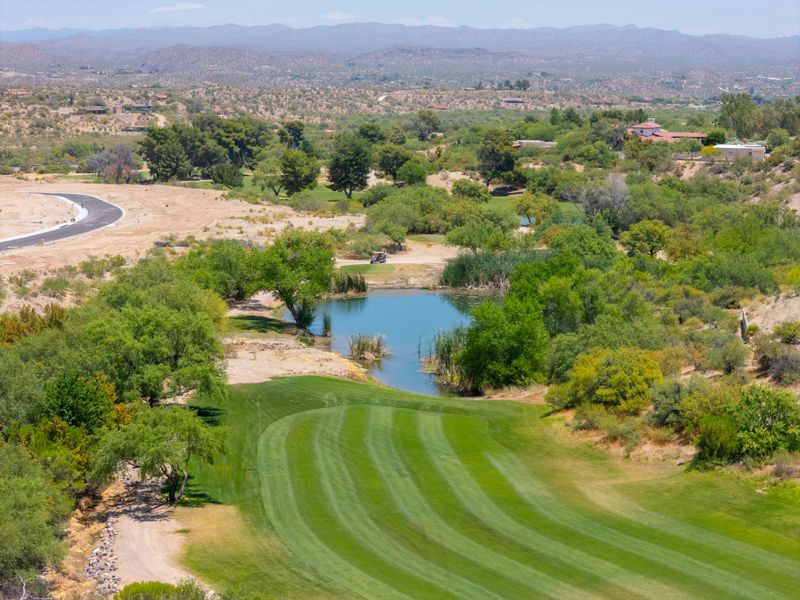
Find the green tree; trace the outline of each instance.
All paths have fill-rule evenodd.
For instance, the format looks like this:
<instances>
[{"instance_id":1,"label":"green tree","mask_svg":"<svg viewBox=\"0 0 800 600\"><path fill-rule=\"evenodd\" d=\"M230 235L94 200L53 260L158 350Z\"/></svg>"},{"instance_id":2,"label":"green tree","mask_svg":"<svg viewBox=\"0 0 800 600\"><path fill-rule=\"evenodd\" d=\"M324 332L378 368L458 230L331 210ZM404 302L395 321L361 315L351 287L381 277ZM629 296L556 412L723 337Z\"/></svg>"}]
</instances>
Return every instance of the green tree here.
<instances>
[{"instance_id":1,"label":"green tree","mask_svg":"<svg viewBox=\"0 0 800 600\"><path fill-rule=\"evenodd\" d=\"M238 240L223 239L190 251L183 260L178 261L177 265L179 269L205 288L212 290L227 302L232 302L245 300L260 290L259 287L262 283L257 265L259 251L246 248Z\"/></svg>"},{"instance_id":2,"label":"green tree","mask_svg":"<svg viewBox=\"0 0 800 600\"><path fill-rule=\"evenodd\" d=\"M665 248L670 238L671 229L661 221L655 220L644 220L632 225L628 231L622 233L620 237L620 241L622 245L631 255L636 254L646 254L653 257Z\"/></svg>"},{"instance_id":3,"label":"green tree","mask_svg":"<svg viewBox=\"0 0 800 600\"><path fill-rule=\"evenodd\" d=\"M407 162L411 159L412 154L404 148L395 144L387 143L380 147L377 154L377 166L382 172L390 176L393 180L397 180L398 176L398 170Z\"/></svg>"},{"instance_id":4,"label":"green tree","mask_svg":"<svg viewBox=\"0 0 800 600\"><path fill-rule=\"evenodd\" d=\"M539 193L533 194L527 191L515 199L515 213L526 221L528 227L540 224L546 219L554 205L555 201L543 194Z\"/></svg>"},{"instance_id":5,"label":"green tree","mask_svg":"<svg viewBox=\"0 0 800 600\"><path fill-rule=\"evenodd\" d=\"M70 507L68 500L47 477L41 468L28 458L24 450L17 445L0 445L0 541L0 582L9 580L16 576L25 577L36 574L47 564L53 564L63 555L64 549L60 541L62 533L62 522L69 513Z\"/></svg>"},{"instance_id":6,"label":"green tree","mask_svg":"<svg viewBox=\"0 0 800 600\"><path fill-rule=\"evenodd\" d=\"M426 181L428 170L424 160L418 157L413 157L404 163L398 170L397 175L397 179L408 184L413 185L423 183Z\"/></svg>"},{"instance_id":7,"label":"green tree","mask_svg":"<svg viewBox=\"0 0 800 600\"><path fill-rule=\"evenodd\" d=\"M108 422L116 395L113 385L108 382L106 376L99 372L93 377L83 377L77 369L72 368L65 371L56 379L49 384L46 391L44 405L45 411L48 415L58 417L69 425L75 427L83 427L90 433L100 428Z\"/></svg>"},{"instance_id":8,"label":"green tree","mask_svg":"<svg viewBox=\"0 0 800 600\"><path fill-rule=\"evenodd\" d=\"M319 164L315 158L308 155L301 150L288 149L283 155L280 162L280 185L291 195L299 192L305 189L312 189L316 187L318 178L320 173L320 168Z\"/></svg>"},{"instance_id":9,"label":"green tree","mask_svg":"<svg viewBox=\"0 0 800 600\"><path fill-rule=\"evenodd\" d=\"M211 180L217 184L221 184L229 188L241 187L243 184L243 175L240 169L236 166L227 162L214 165L210 170Z\"/></svg>"},{"instance_id":10,"label":"green tree","mask_svg":"<svg viewBox=\"0 0 800 600\"><path fill-rule=\"evenodd\" d=\"M447 243L476 252L480 249L489 250L497 250L510 247L510 238L495 224L484 218L479 218L471 220L463 226L456 227L447 233Z\"/></svg>"},{"instance_id":11,"label":"green tree","mask_svg":"<svg viewBox=\"0 0 800 600\"><path fill-rule=\"evenodd\" d=\"M329 236L316 232L292 230L281 235L263 254L261 261L262 287L272 292L275 297L283 302L291 314L298 327L307 328L313 321L315 304L328 292L335 269L332 244Z\"/></svg>"},{"instance_id":12,"label":"green tree","mask_svg":"<svg viewBox=\"0 0 800 600\"><path fill-rule=\"evenodd\" d=\"M276 197L278 196L283 188L283 181L280 162L277 158L272 157L259 162L253 173L253 182L261 187L262 190L271 189Z\"/></svg>"},{"instance_id":13,"label":"green tree","mask_svg":"<svg viewBox=\"0 0 800 600\"><path fill-rule=\"evenodd\" d=\"M483 203L488 203L491 198L491 195L485 186L479 183L466 178L462 178L455 181L452 186L451 191L453 195L471 199L472 200Z\"/></svg>"},{"instance_id":14,"label":"green tree","mask_svg":"<svg viewBox=\"0 0 800 600\"><path fill-rule=\"evenodd\" d=\"M417 112L414 121L414 127L417 132L417 136L420 141L425 141L430 139L434 133L440 130L441 126L441 122L438 116L431 109L422 109Z\"/></svg>"},{"instance_id":15,"label":"green tree","mask_svg":"<svg viewBox=\"0 0 800 600\"><path fill-rule=\"evenodd\" d=\"M717 123L720 127L729 128L740 138L748 138L755 133L759 125L758 120L758 109L755 103L749 94L743 93L739 94L723 93L721 96L721 103Z\"/></svg>"},{"instance_id":16,"label":"green tree","mask_svg":"<svg viewBox=\"0 0 800 600\"><path fill-rule=\"evenodd\" d=\"M576 161L581 164L592 167L601 168L608 168L612 166L616 160L616 153L610 148L608 144L602 141L597 141L579 148L575 156Z\"/></svg>"},{"instance_id":17,"label":"green tree","mask_svg":"<svg viewBox=\"0 0 800 600\"><path fill-rule=\"evenodd\" d=\"M284 123L278 133L279 141L284 144L290 149L299 149L305 139L304 134L305 125L300 121L295 120Z\"/></svg>"},{"instance_id":18,"label":"green tree","mask_svg":"<svg viewBox=\"0 0 800 600\"><path fill-rule=\"evenodd\" d=\"M771 152L778 146L788 145L791 140L789 132L785 129L781 128L774 128L769 133L766 141L767 150Z\"/></svg>"},{"instance_id":19,"label":"green tree","mask_svg":"<svg viewBox=\"0 0 800 600\"><path fill-rule=\"evenodd\" d=\"M372 159L371 148L368 142L353 132L345 132L337 135L334 140L333 147L333 153L330 161L328 178L331 183L331 188L337 191L344 191L348 199L352 197L353 191L366 188Z\"/></svg>"},{"instance_id":20,"label":"green tree","mask_svg":"<svg viewBox=\"0 0 800 600\"><path fill-rule=\"evenodd\" d=\"M361 124L358 129L358 135L365 139L371 144L376 144L386 140L386 135L379 123L373 121L369 121Z\"/></svg>"},{"instance_id":21,"label":"green tree","mask_svg":"<svg viewBox=\"0 0 800 600\"><path fill-rule=\"evenodd\" d=\"M192 166L188 156L183 147L178 141L173 139L158 148L152 160L148 160L148 166L154 178L161 181L168 181L176 179L180 180L185 179L191 174Z\"/></svg>"},{"instance_id":22,"label":"green tree","mask_svg":"<svg viewBox=\"0 0 800 600\"><path fill-rule=\"evenodd\" d=\"M719 128L715 128L710 130L704 141L704 145L709 146L714 146L718 144L724 144L727 139L727 135L725 129Z\"/></svg>"},{"instance_id":23,"label":"green tree","mask_svg":"<svg viewBox=\"0 0 800 600\"><path fill-rule=\"evenodd\" d=\"M479 163L479 171L488 184L505 173L513 170L515 162L512 145L513 137L510 131L502 129L489 129L484 134L480 145L477 150L477 155Z\"/></svg>"},{"instance_id":24,"label":"green tree","mask_svg":"<svg viewBox=\"0 0 800 600\"><path fill-rule=\"evenodd\" d=\"M99 441L95 462L95 475L99 481L108 481L116 472L129 466L139 469L139 475L143 478L165 478L169 503L175 503L182 498L189 475L187 470L189 461L210 462L223 450L222 438L219 430L215 430L204 423L202 419L189 409L173 406L174 407L144 408L138 410L130 421L116 428L106 431Z\"/></svg>"}]
</instances>

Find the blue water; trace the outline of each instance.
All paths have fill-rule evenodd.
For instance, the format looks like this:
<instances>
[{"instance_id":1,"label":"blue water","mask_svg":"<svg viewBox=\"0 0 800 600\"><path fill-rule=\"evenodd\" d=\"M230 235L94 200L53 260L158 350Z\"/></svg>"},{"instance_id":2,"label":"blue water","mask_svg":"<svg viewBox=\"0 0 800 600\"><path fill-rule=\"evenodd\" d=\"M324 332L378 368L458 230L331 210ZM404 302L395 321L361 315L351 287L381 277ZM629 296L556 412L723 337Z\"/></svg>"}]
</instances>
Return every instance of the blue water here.
<instances>
[{"instance_id":1,"label":"blue water","mask_svg":"<svg viewBox=\"0 0 800 600\"><path fill-rule=\"evenodd\" d=\"M365 297L329 300L318 306L315 320L311 327L313 333L320 334L323 315L328 312L332 321L332 349L344 355L349 355L348 339L355 334L383 335L391 355L379 361L366 365L371 375L386 385L399 389L429 395L447 395L446 391L437 386L432 375L422 370L420 359L431 353L432 340L435 334L470 322L469 311L487 296L441 291L413 290L377 290Z\"/></svg>"}]
</instances>

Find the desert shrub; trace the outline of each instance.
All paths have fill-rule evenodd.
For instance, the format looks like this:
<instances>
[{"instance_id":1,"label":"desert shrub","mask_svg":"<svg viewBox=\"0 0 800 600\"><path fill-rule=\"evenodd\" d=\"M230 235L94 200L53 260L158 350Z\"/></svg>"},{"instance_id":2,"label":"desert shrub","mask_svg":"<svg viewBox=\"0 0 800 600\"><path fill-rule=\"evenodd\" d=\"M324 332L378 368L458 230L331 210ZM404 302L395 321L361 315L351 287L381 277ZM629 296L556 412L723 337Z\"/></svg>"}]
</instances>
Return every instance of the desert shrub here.
<instances>
[{"instance_id":1,"label":"desert shrub","mask_svg":"<svg viewBox=\"0 0 800 600\"><path fill-rule=\"evenodd\" d=\"M49 297L62 298L65 296L69 289L70 283L66 278L60 277L56 277L54 278L48 278L43 281L40 288L40 292L44 295Z\"/></svg>"},{"instance_id":2,"label":"desert shrub","mask_svg":"<svg viewBox=\"0 0 800 600\"><path fill-rule=\"evenodd\" d=\"M199 585L193 581L187 580L175 585L159 582L138 582L130 584L114 595L114 600L204 600L208 597L204 589Z\"/></svg>"},{"instance_id":3,"label":"desert shrub","mask_svg":"<svg viewBox=\"0 0 800 600\"><path fill-rule=\"evenodd\" d=\"M798 321L792 321L781 323L774 328L774 332L784 344L800 344L800 320Z\"/></svg>"},{"instance_id":4,"label":"desert shrub","mask_svg":"<svg viewBox=\"0 0 800 600\"><path fill-rule=\"evenodd\" d=\"M572 428L579 430L599 430L603 428L606 420L611 416L605 406L594 404L584 404L577 407L574 418L571 423Z\"/></svg>"},{"instance_id":5,"label":"desert shrub","mask_svg":"<svg viewBox=\"0 0 800 600\"><path fill-rule=\"evenodd\" d=\"M712 347L709 351L709 359L711 368L721 370L726 373L731 373L743 367L749 354L748 348L737 338L735 338L718 347Z\"/></svg>"},{"instance_id":6,"label":"desert shrub","mask_svg":"<svg viewBox=\"0 0 800 600\"><path fill-rule=\"evenodd\" d=\"M620 349L603 349L579 356L572 370L568 381L548 392L548 401L561 406L577 406L584 403L597 403L624 414L637 414L649 404L651 386L662 380L663 376L653 352L634 348L622 348Z\"/></svg>"},{"instance_id":7,"label":"desert shrub","mask_svg":"<svg viewBox=\"0 0 800 600\"><path fill-rule=\"evenodd\" d=\"M740 447L737 437L737 430L733 419L728 415L718 415L708 414L701 419L698 426L699 433L695 443L698 450L697 461L703 463L726 463L736 458L740 452Z\"/></svg>"},{"instance_id":8,"label":"desert shrub","mask_svg":"<svg viewBox=\"0 0 800 600\"><path fill-rule=\"evenodd\" d=\"M480 202L488 202L491 198L488 188L483 184L467 179L459 179L453 183L451 194L464 197Z\"/></svg>"},{"instance_id":9,"label":"desert shrub","mask_svg":"<svg viewBox=\"0 0 800 600\"><path fill-rule=\"evenodd\" d=\"M773 336L762 332L754 335L751 341L752 352L760 371L767 372L775 361L788 350Z\"/></svg>"},{"instance_id":10,"label":"desert shrub","mask_svg":"<svg viewBox=\"0 0 800 600\"><path fill-rule=\"evenodd\" d=\"M798 456L785 452L779 452L774 457L774 464L772 470L772 475L780 479L791 479L800 477L800 468L798 465Z\"/></svg>"},{"instance_id":11,"label":"desert shrub","mask_svg":"<svg viewBox=\"0 0 800 600\"><path fill-rule=\"evenodd\" d=\"M326 201L322 199L314 197L309 191L302 191L293 195L288 199L287 204L295 210L299 212L306 212L317 213L329 211L331 210L331 205Z\"/></svg>"},{"instance_id":12,"label":"desert shrub","mask_svg":"<svg viewBox=\"0 0 800 600\"><path fill-rule=\"evenodd\" d=\"M760 385L754 385L742 390L740 400L731 407L731 415L737 431L737 438L743 455L762 460L781 450L792 451L800 449L800 405L796 396L789 391Z\"/></svg>"},{"instance_id":13,"label":"desert shrub","mask_svg":"<svg viewBox=\"0 0 800 600\"><path fill-rule=\"evenodd\" d=\"M793 350L787 350L775 359L771 364L768 371L771 378L776 382L785 385L790 385L800 382L800 352Z\"/></svg>"},{"instance_id":14,"label":"desert shrub","mask_svg":"<svg viewBox=\"0 0 800 600\"><path fill-rule=\"evenodd\" d=\"M385 199L397 190L397 187L387 184L380 184L373 186L364 191L360 198L361 203L366 207L368 207L378 203Z\"/></svg>"},{"instance_id":15,"label":"desert shrub","mask_svg":"<svg viewBox=\"0 0 800 600\"><path fill-rule=\"evenodd\" d=\"M690 385L676 377L672 377L654 385L651 391L651 397L653 409L647 416L647 420L650 424L660 427L671 427L675 429L683 429L683 419L680 409L681 401L691 392Z\"/></svg>"},{"instance_id":16,"label":"desert shrub","mask_svg":"<svg viewBox=\"0 0 800 600\"><path fill-rule=\"evenodd\" d=\"M619 442L624 445L625 457L629 456L633 449L638 445L641 440L641 436L640 429L641 425L638 419L630 416L621 418L612 415L609 419L605 420L603 430L606 436L606 439L612 442Z\"/></svg>"},{"instance_id":17,"label":"desert shrub","mask_svg":"<svg viewBox=\"0 0 800 600\"><path fill-rule=\"evenodd\" d=\"M680 415L685 429L690 432L695 433L699 431L700 423L706 415L721 416L725 414L734 403L738 401L739 390L736 386L728 385L715 385L703 380L697 379L693 390L681 399L679 406Z\"/></svg>"},{"instance_id":18,"label":"desert shrub","mask_svg":"<svg viewBox=\"0 0 800 600\"><path fill-rule=\"evenodd\" d=\"M345 256L349 258L360 259L369 258L373 252L378 251L384 248L388 242L387 238L384 234L378 233L374 233L358 232L352 236L345 249Z\"/></svg>"}]
</instances>

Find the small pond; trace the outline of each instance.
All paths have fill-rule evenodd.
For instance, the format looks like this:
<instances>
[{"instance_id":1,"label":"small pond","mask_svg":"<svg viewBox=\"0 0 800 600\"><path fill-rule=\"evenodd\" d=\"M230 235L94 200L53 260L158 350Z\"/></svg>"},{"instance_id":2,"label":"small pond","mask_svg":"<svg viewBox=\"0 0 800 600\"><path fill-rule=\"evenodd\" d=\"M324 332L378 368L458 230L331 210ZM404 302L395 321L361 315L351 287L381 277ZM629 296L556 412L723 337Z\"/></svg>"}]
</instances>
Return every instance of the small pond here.
<instances>
[{"instance_id":1,"label":"small pond","mask_svg":"<svg viewBox=\"0 0 800 600\"><path fill-rule=\"evenodd\" d=\"M355 334L383 335L391 355L380 361L368 364L369 373L382 383L398 389L429 395L447 395L447 391L437 386L432 375L423 371L420 360L431 353L432 340L436 333L470 323L469 310L487 298L487 295L467 294L462 292L422 290L379 290L371 292L365 297L329 300L319 305L311 331L317 335L321 333L323 314L329 314L332 322L332 349L346 356L349 355L348 339Z\"/></svg>"}]
</instances>

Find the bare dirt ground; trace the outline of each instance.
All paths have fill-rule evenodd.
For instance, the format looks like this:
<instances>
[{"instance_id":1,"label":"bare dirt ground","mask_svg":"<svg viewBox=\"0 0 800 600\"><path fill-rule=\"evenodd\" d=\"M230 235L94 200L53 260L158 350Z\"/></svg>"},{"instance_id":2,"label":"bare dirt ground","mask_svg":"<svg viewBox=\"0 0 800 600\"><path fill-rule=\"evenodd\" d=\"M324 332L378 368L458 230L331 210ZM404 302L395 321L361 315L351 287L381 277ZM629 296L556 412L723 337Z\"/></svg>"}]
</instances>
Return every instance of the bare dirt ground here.
<instances>
[{"instance_id":1,"label":"bare dirt ground","mask_svg":"<svg viewBox=\"0 0 800 600\"><path fill-rule=\"evenodd\" d=\"M440 171L440 172L427 176L426 183L431 186L445 189L449 192L451 189L454 182L460 179L469 179L469 174L459 171Z\"/></svg>"},{"instance_id":2,"label":"bare dirt ground","mask_svg":"<svg viewBox=\"0 0 800 600\"><path fill-rule=\"evenodd\" d=\"M6 275L26 269L41 271L79 262L90 256L119 255L132 259L143 256L156 242L170 235L180 240L190 235L198 238L225 237L265 241L289 226L317 230L348 227L351 223L358 227L363 221L363 215L327 217L299 214L286 207L270 205L254 205L238 200L223 200L221 192L162 185L110 185L54 179L22 180L12 177L0 177L0 202L16 197L19 191L71 192L97 195L120 206L127 212L122 220L113 226L76 237L46 245L15 250L0 254L0 274Z\"/></svg>"},{"instance_id":3,"label":"bare dirt ground","mask_svg":"<svg viewBox=\"0 0 800 600\"><path fill-rule=\"evenodd\" d=\"M172 507L160 502L157 483L141 483L132 487L126 495L120 498L117 521L117 536L113 546L119 565L117 573L120 579L120 587L136 581L160 581L168 583L176 583L192 576L178 565L178 558L181 549L182 539L180 532L182 525L172 517Z\"/></svg>"},{"instance_id":4,"label":"bare dirt ground","mask_svg":"<svg viewBox=\"0 0 800 600\"><path fill-rule=\"evenodd\" d=\"M78 215L79 210L73 205L54 197L27 193L1 193L0 198L0 240L33 233L65 223Z\"/></svg>"},{"instance_id":5,"label":"bare dirt ground","mask_svg":"<svg viewBox=\"0 0 800 600\"><path fill-rule=\"evenodd\" d=\"M387 254L387 264L393 265L404 264L443 265L451 258L455 257L459 253L456 247L440 243L419 242L410 240L406 242L403 251ZM337 266L361 264L367 264L370 262L366 259L345 259L341 258L337 260Z\"/></svg>"}]
</instances>

